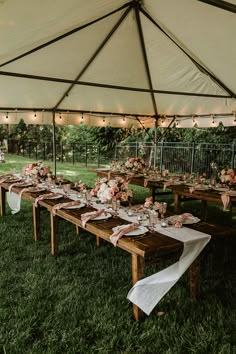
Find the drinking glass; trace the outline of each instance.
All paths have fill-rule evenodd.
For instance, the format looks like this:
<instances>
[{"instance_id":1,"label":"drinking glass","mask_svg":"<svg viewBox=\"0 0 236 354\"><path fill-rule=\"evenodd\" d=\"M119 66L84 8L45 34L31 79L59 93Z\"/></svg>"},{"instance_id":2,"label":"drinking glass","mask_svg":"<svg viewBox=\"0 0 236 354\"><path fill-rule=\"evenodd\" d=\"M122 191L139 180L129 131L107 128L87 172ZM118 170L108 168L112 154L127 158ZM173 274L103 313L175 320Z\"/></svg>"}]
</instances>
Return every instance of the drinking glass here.
<instances>
[{"instance_id":1,"label":"drinking glass","mask_svg":"<svg viewBox=\"0 0 236 354\"><path fill-rule=\"evenodd\" d=\"M158 212L157 212L153 210L151 210L149 214L149 225L148 227L151 232L153 232L156 224L158 223Z\"/></svg>"},{"instance_id":2,"label":"drinking glass","mask_svg":"<svg viewBox=\"0 0 236 354\"><path fill-rule=\"evenodd\" d=\"M120 200L115 198L113 198L112 201L112 208L117 216L117 214L118 214L120 206Z\"/></svg>"},{"instance_id":3,"label":"drinking glass","mask_svg":"<svg viewBox=\"0 0 236 354\"><path fill-rule=\"evenodd\" d=\"M62 188L63 186L63 190L65 194L65 196L67 196L68 197L70 189L71 189L71 185L69 184L63 184Z\"/></svg>"},{"instance_id":4,"label":"drinking glass","mask_svg":"<svg viewBox=\"0 0 236 354\"><path fill-rule=\"evenodd\" d=\"M91 202L92 198L91 191L89 190L87 190L85 194L86 203L88 207L91 207Z\"/></svg>"}]
</instances>

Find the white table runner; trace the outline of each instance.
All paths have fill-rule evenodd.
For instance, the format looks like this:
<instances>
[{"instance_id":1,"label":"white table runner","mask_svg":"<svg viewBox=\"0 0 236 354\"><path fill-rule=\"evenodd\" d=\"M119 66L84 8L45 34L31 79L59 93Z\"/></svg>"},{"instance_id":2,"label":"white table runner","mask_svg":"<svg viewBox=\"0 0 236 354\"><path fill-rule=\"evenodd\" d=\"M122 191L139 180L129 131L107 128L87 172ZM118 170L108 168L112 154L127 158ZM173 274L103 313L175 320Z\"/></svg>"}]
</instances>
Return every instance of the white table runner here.
<instances>
[{"instance_id":1,"label":"white table runner","mask_svg":"<svg viewBox=\"0 0 236 354\"><path fill-rule=\"evenodd\" d=\"M184 243L184 249L179 261L165 269L155 274L138 281L128 293L127 298L144 312L149 315L153 309L162 298L180 278L183 274L193 262L210 240L211 236L185 227L179 229L174 227L164 228L157 224L155 230L169 237L171 237Z\"/></svg>"}]
</instances>

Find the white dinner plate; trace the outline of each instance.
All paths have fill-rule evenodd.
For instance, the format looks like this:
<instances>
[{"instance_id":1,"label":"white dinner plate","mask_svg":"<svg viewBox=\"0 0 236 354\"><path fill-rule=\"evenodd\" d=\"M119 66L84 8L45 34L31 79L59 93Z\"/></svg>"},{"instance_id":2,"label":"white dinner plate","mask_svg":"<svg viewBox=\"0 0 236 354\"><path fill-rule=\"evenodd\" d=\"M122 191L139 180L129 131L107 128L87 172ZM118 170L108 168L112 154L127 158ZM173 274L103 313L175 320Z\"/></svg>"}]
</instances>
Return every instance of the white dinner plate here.
<instances>
[{"instance_id":1,"label":"white dinner plate","mask_svg":"<svg viewBox=\"0 0 236 354\"><path fill-rule=\"evenodd\" d=\"M86 205L82 203L80 204L79 204L71 206L66 206L62 208L64 209L70 210L73 209L77 209L81 208L85 206Z\"/></svg>"},{"instance_id":2,"label":"white dinner plate","mask_svg":"<svg viewBox=\"0 0 236 354\"><path fill-rule=\"evenodd\" d=\"M143 234L149 231L148 230L145 226L140 225L139 227L134 230L129 232L124 235L127 236L135 236ZM123 225L115 227L111 230L115 231L118 230L122 230L124 228L128 226L128 224L124 225Z\"/></svg>"},{"instance_id":3,"label":"white dinner plate","mask_svg":"<svg viewBox=\"0 0 236 354\"><path fill-rule=\"evenodd\" d=\"M30 193L34 193L41 192L46 190L46 188L38 187L32 187L32 190L29 190Z\"/></svg>"},{"instance_id":4,"label":"white dinner plate","mask_svg":"<svg viewBox=\"0 0 236 354\"><path fill-rule=\"evenodd\" d=\"M112 215L109 213L104 213L92 219L93 220L101 220L110 218Z\"/></svg>"},{"instance_id":5,"label":"white dinner plate","mask_svg":"<svg viewBox=\"0 0 236 354\"><path fill-rule=\"evenodd\" d=\"M190 217L189 217L183 221L183 224L193 224L199 222L200 220L199 218L192 216ZM178 215L175 215L171 216L165 219L171 222L178 220L179 220L179 216Z\"/></svg>"},{"instance_id":6,"label":"white dinner plate","mask_svg":"<svg viewBox=\"0 0 236 354\"><path fill-rule=\"evenodd\" d=\"M213 187L215 188L211 188L214 189L215 191L224 192L229 191L229 189L227 188L223 188Z\"/></svg>"},{"instance_id":7,"label":"white dinner plate","mask_svg":"<svg viewBox=\"0 0 236 354\"><path fill-rule=\"evenodd\" d=\"M19 181L19 184L15 185L15 187L22 188L28 187L32 186L32 183L26 183L28 182L24 183L20 183Z\"/></svg>"},{"instance_id":8,"label":"white dinner plate","mask_svg":"<svg viewBox=\"0 0 236 354\"><path fill-rule=\"evenodd\" d=\"M55 195L45 199L51 199L53 200L56 199L54 200L62 198L64 196L61 194L56 194L55 192Z\"/></svg>"}]
</instances>

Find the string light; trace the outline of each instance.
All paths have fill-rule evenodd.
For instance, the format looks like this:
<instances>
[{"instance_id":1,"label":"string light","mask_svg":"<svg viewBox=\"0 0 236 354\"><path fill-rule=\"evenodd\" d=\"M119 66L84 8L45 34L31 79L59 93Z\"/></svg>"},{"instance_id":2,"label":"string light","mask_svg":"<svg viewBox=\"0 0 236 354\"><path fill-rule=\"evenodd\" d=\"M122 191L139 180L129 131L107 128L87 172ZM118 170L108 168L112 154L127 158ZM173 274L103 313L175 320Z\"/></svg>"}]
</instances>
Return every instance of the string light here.
<instances>
[{"instance_id":1,"label":"string light","mask_svg":"<svg viewBox=\"0 0 236 354\"><path fill-rule=\"evenodd\" d=\"M212 124L214 125L215 124L214 115L211 115L212 119Z\"/></svg>"},{"instance_id":2,"label":"string light","mask_svg":"<svg viewBox=\"0 0 236 354\"><path fill-rule=\"evenodd\" d=\"M192 117L193 124L197 123L196 122L194 114Z\"/></svg>"},{"instance_id":3,"label":"string light","mask_svg":"<svg viewBox=\"0 0 236 354\"><path fill-rule=\"evenodd\" d=\"M123 121L125 124L125 117L123 117Z\"/></svg>"},{"instance_id":4,"label":"string light","mask_svg":"<svg viewBox=\"0 0 236 354\"><path fill-rule=\"evenodd\" d=\"M236 123L236 110L234 113L234 123Z\"/></svg>"},{"instance_id":5,"label":"string light","mask_svg":"<svg viewBox=\"0 0 236 354\"><path fill-rule=\"evenodd\" d=\"M59 118L61 121L62 118L61 113L59 113Z\"/></svg>"},{"instance_id":6,"label":"string light","mask_svg":"<svg viewBox=\"0 0 236 354\"><path fill-rule=\"evenodd\" d=\"M8 119L8 111L6 114L6 119Z\"/></svg>"},{"instance_id":7,"label":"string light","mask_svg":"<svg viewBox=\"0 0 236 354\"><path fill-rule=\"evenodd\" d=\"M81 120L83 120L83 113L82 111Z\"/></svg>"}]
</instances>

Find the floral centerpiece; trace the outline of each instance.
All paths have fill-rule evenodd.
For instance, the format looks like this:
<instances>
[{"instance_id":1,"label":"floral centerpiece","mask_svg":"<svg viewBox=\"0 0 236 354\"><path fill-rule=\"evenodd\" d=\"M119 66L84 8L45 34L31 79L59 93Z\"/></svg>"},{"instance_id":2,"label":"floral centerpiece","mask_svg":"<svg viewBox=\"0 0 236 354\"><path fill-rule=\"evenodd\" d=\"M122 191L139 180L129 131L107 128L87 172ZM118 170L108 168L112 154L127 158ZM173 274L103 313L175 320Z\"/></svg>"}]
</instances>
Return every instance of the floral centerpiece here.
<instances>
[{"instance_id":1,"label":"floral centerpiece","mask_svg":"<svg viewBox=\"0 0 236 354\"><path fill-rule=\"evenodd\" d=\"M235 170L233 169L223 168L225 169L222 169L219 175L219 179L222 184L227 186L231 188L236 188L236 177Z\"/></svg>"},{"instance_id":2,"label":"floral centerpiece","mask_svg":"<svg viewBox=\"0 0 236 354\"><path fill-rule=\"evenodd\" d=\"M127 170L134 173L143 173L143 169L144 171L146 167L145 161L140 157L131 157L125 162L125 166L126 170Z\"/></svg>"},{"instance_id":3,"label":"floral centerpiece","mask_svg":"<svg viewBox=\"0 0 236 354\"><path fill-rule=\"evenodd\" d=\"M159 210L159 209L161 205L159 202L153 202L153 198L151 197L147 197L145 200L145 202L143 206L144 209L147 210L155 210L155 211Z\"/></svg>"},{"instance_id":4,"label":"floral centerpiece","mask_svg":"<svg viewBox=\"0 0 236 354\"><path fill-rule=\"evenodd\" d=\"M112 160L110 165L110 169L113 171L123 171L124 167L125 163L124 165L124 162L115 160Z\"/></svg>"},{"instance_id":5,"label":"floral centerpiece","mask_svg":"<svg viewBox=\"0 0 236 354\"><path fill-rule=\"evenodd\" d=\"M82 192L82 191L86 191L88 187L87 186L82 180L77 181L79 182L75 182L75 185L76 189L77 189Z\"/></svg>"},{"instance_id":6,"label":"floral centerpiece","mask_svg":"<svg viewBox=\"0 0 236 354\"><path fill-rule=\"evenodd\" d=\"M28 164L22 168L22 173L23 173L27 176L29 176L33 178L47 178L48 174L50 174L51 173L49 165L45 165L42 161L37 161L39 162Z\"/></svg>"},{"instance_id":7,"label":"floral centerpiece","mask_svg":"<svg viewBox=\"0 0 236 354\"><path fill-rule=\"evenodd\" d=\"M102 203L104 203L114 198L116 199L120 199L122 201L127 201L131 198L133 197L133 192L132 190L128 188L128 182L124 179L120 177L115 177L117 178L111 179L104 178L98 179L95 183L95 187L91 191L92 196L96 196L100 199Z\"/></svg>"}]
</instances>

